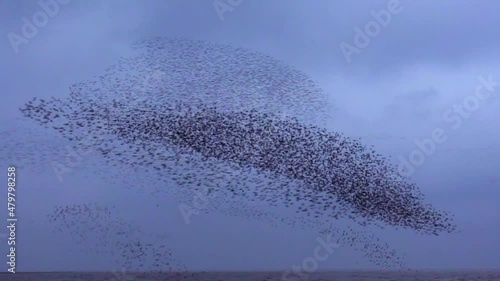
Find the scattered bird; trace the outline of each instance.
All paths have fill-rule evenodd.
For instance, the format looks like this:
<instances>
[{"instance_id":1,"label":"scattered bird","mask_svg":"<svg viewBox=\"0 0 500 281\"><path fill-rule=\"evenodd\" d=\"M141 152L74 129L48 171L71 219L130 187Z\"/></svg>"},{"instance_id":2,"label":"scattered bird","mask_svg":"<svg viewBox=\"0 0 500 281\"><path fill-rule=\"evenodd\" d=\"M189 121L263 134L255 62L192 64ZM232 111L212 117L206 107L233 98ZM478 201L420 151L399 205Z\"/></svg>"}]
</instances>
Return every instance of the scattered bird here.
<instances>
[{"instance_id":1,"label":"scattered bird","mask_svg":"<svg viewBox=\"0 0 500 281\"><path fill-rule=\"evenodd\" d=\"M328 99L307 75L268 56L242 49L205 42L182 39L155 38L140 42L135 46L141 55L121 60L93 81L74 84L67 99L33 99L19 108L24 116L46 128L52 128L68 141L77 144L82 149L93 149L109 166L125 166L137 171L148 170L155 174L155 181L176 182L174 186L165 184L150 193L155 194L165 189L175 192L180 201L189 201L195 192L214 198L205 210L219 210L233 215L271 221L275 224L316 228L326 232L335 232L338 243L360 250L375 264L386 267L404 267L404 261L385 243L364 231L333 228L325 229L325 222L347 217L363 227L369 225L388 226L411 229L420 233L437 235L454 231L456 227L450 214L436 209L425 201L424 196L410 180L401 176L387 158L355 139L324 129L330 109ZM278 208L284 207L295 212L295 216L286 218L264 212L253 212L241 202L265 203ZM154 72L154 84L151 78Z\"/></svg>"},{"instance_id":2,"label":"scattered bird","mask_svg":"<svg viewBox=\"0 0 500 281\"><path fill-rule=\"evenodd\" d=\"M185 265L175 259L170 248L160 240L142 232L140 227L124 221L117 213L114 207L110 207L95 203L87 203L55 207L48 217L49 221L55 226L54 232L70 234L76 243L82 247L84 253L89 254L111 255L124 273L134 271L159 273L166 272L179 272L178 276L171 276L187 280L191 277L196 277L194 272L191 276L179 273L188 271Z\"/></svg>"}]
</instances>

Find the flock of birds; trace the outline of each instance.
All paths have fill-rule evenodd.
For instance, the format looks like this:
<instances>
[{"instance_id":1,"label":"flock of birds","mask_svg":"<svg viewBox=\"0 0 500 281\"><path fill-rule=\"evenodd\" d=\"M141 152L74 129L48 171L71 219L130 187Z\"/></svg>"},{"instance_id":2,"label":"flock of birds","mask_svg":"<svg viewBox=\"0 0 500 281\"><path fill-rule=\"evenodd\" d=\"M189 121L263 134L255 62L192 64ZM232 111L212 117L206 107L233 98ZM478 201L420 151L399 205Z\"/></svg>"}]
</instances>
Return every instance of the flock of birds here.
<instances>
[{"instance_id":1,"label":"flock of birds","mask_svg":"<svg viewBox=\"0 0 500 281\"><path fill-rule=\"evenodd\" d=\"M323 129L330 110L330 101L308 76L273 58L256 52L200 41L166 38L155 38L136 43L133 56L121 60L94 80L73 85L68 98L33 99L21 107L23 115L48 129L52 129L74 146L97 152L108 166L127 167L142 173L147 171L155 176L142 178L141 187L157 196L163 192L174 194L180 202L191 202L194 193L204 193L211 198L203 210L270 222L275 225L317 229L324 233L333 233L338 244L347 245L362 252L370 261L382 267L405 268L404 258L383 241L367 231L348 228L325 227L325 221L331 225L338 219L346 218L357 222L360 228L370 225L406 228L425 234L452 233L456 228L450 215L426 203L423 195L413 183L398 174L396 167L372 148L365 147L357 140ZM58 209L58 216L81 216L90 209L72 206ZM249 202L265 203L271 208L286 208L291 216L278 215L253 206ZM89 225L79 221L64 225L73 228L75 236L88 233L75 229ZM121 243L119 249L132 249L130 244Z\"/></svg>"}]
</instances>

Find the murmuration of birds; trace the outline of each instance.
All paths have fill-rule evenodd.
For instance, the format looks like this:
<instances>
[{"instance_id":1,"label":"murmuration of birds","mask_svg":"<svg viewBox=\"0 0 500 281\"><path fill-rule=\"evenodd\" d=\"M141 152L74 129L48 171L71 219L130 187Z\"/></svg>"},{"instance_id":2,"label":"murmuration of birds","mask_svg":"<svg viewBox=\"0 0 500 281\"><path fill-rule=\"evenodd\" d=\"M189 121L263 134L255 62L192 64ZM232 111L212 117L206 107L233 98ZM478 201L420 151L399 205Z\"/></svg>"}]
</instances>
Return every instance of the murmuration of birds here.
<instances>
[{"instance_id":1,"label":"murmuration of birds","mask_svg":"<svg viewBox=\"0 0 500 281\"><path fill-rule=\"evenodd\" d=\"M124 165L138 171L146 169L156 171L158 179L168 178L176 183L167 187L186 200L194 190L219 191L217 205L240 200L265 202L272 206L291 209L296 215L287 222L282 218L279 223L294 224L293 219L320 226L341 218L348 218L362 225L383 225L412 230L425 234L451 233L456 230L452 215L433 207L410 179L400 175L390 159L377 153L373 147L366 147L358 140L325 129L331 107L329 99L307 75L269 56L239 48L188 39L154 38L136 43L134 56L122 59L93 80L71 86L69 98L33 99L20 108L24 116L49 129L53 129L69 141L92 139L85 144L98 152L110 166ZM348 244L365 243L360 248L376 264L389 267L391 262L402 268L403 264L387 244L369 243L367 234L359 232L363 239L348 239ZM153 73L163 73L152 86L143 82ZM354 237L353 231L347 231L342 235Z\"/></svg>"}]
</instances>

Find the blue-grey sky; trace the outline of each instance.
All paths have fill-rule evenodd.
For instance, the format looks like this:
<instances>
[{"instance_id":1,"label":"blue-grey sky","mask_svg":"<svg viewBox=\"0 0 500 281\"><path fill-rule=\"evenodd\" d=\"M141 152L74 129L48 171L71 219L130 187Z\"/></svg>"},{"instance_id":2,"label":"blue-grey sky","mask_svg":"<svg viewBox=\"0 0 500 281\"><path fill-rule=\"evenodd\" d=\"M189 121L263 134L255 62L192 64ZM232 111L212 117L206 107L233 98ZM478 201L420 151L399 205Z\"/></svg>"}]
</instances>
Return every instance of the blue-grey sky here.
<instances>
[{"instance_id":1,"label":"blue-grey sky","mask_svg":"<svg viewBox=\"0 0 500 281\"><path fill-rule=\"evenodd\" d=\"M70 85L90 78L130 53L130 44L139 39L155 36L175 36L205 40L253 49L271 55L309 74L322 88L333 103L328 129L363 138L363 142L374 145L398 164L419 149L416 143L432 137L437 129L444 138L421 164L413 165L412 180L417 183L435 206L454 213L463 233L433 237L417 235L409 231L394 231L387 228L376 233L399 251L406 253L408 265L414 268L500 268L500 132L498 124L500 108L499 23L500 3L493 1L422 1L400 0L361 1L293 0L282 1L244 0L229 11L219 13L211 0L121 0L86 1L72 0L57 4L58 11L24 43L13 43L12 34L23 36L23 16L33 22L33 15L43 10L38 1L4 1L0 2L0 44L2 101L0 105L2 131L9 127L12 119L19 116L17 108L32 97L66 96ZM19 270L48 270L109 269L113 267L105 257L69 255L68 250L79 251L67 236L51 234L51 226L42 219L53 205L98 200L121 206L125 219L134 219L152 232L169 232L175 254L191 269L227 269L234 270L273 269L287 270L312 254L319 232L291 230L284 226L274 228L263 222L255 222L214 214L197 216L189 226L184 223L174 202L164 203L160 212L148 205L156 200L132 190L121 191L122 186L92 178L92 171L100 168L88 163L80 165L60 183L51 170L24 177L19 173L19 212L22 216L19 229ZM320 269L371 268L371 264L347 247L341 247L320 265ZM364 30L382 9L391 18L363 44L359 45L356 28ZM482 85L480 77L494 81L492 93L482 99L476 99L478 85ZM462 116L457 111L456 104L470 103ZM357 50L346 57L345 44ZM480 93L488 93L488 87L481 86Z\"/></svg>"}]
</instances>

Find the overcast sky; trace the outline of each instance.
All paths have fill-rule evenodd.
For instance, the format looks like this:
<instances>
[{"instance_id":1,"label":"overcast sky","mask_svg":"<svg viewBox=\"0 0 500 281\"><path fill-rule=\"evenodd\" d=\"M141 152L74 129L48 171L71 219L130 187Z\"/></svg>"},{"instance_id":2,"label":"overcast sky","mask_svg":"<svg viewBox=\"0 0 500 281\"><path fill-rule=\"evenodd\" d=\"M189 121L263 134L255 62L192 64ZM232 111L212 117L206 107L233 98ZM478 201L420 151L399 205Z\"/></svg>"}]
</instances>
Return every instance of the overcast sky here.
<instances>
[{"instance_id":1,"label":"overcast sky","mask_svg":"<svg viewBox=\"0 0 500 281\"><path fill-rule=\"evenodd\" d=\"M500 3L493 1L423 1L367 1L287 0L280 1L244 0L230 11L218 12L211 0L140 0L67 1L30 39L22 39L23 16L33 22L33 15L43 10L37 1L1 0L0 5L0 66L3 101L0 105L2 131L18 116L17 108L32 97L67 96L68 86L100 74L121 56L129 54L129 45L139 39L155 36L178 36L193 39L201 39L256 50L280 59L310 75L334 102L328 129L347 133L375 146L398 164L419 149L415 141L432 138L437 129L444 140L418 165L413 165L412 178L436 206L454 213L463 233L437 237L418 236L409 232L386 230L378 234L407 256L409 267L417 268L500 268L500 129L498 122L500 115L500 40L499 23ZM160 225L155 231L162 232L163 225L168 225L173 247L179 258L191 269L288 269L312 254L319 233L312 231L290 231L286 226L274 228L264 223L247 221L215 214L199 216L188 226L184 224L173 202L160 214L147 212L152 208L129 203L138 198L135 192L114 192L121 187L93 180L83 183L84 176L97 167L83 167L60 183L51 171L24 179L20 173L19 212L23 215L18 232L20 247L19 270L49 270L110 269L105 257L68 256L68 249L78 249L68 237L52 235L51 227L41 220L53 205L105 198L121 206L131 216L144 216ZM320 269L371 268L370 263L346 247L342 247L321 265ZM391 17L364 42L357 34L357 27L365 33L382 9ZM469 103L461 114L456 109L465 102ZM482 99L476 98L478 85L480 94ZM7 251L2 238L2 251Z\"/></svg>"}]
</instances>

